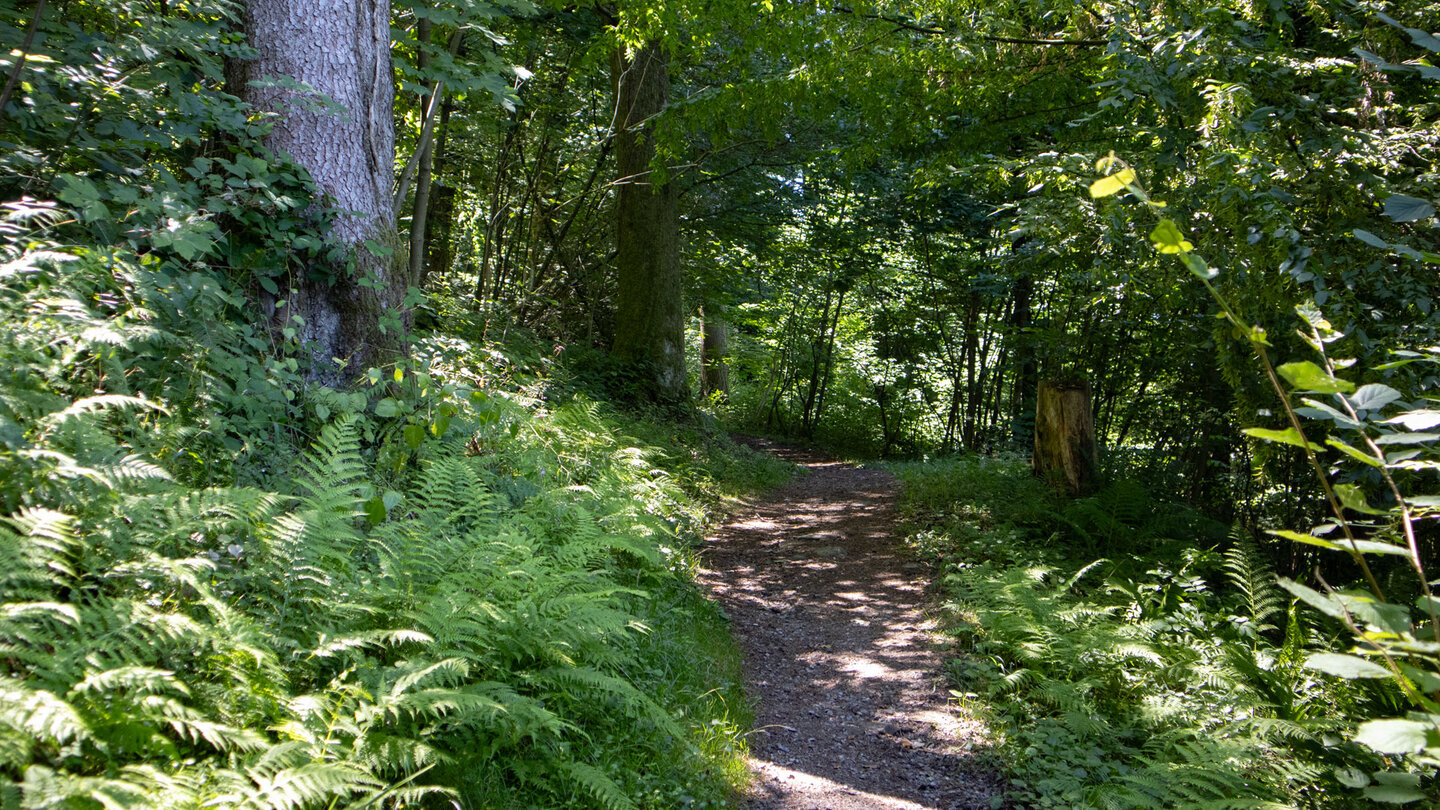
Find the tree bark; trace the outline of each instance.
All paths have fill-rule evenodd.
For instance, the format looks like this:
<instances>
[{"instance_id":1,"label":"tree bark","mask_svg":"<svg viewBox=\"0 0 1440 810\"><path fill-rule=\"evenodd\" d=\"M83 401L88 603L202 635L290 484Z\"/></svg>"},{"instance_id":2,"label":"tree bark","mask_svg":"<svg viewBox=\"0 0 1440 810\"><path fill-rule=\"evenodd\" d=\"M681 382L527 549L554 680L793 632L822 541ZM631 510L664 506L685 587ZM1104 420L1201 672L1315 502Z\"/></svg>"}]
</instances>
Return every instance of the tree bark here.
<instances>
[{"instance_id":1,"label":"tree bark","mask_svg":"<svg viewBox=\"0 0 1440 810\"><path fill-rule=\"evenodd\" d=\"M728 330L726 322L719 317L720 306L712 304L702 312L702 339L701 354L702 376L702 393L707 396L718 393L722 397L728 396L729 387L728 370L726 359L728 352Z\"/></svg>"},{"instance_id":2,"label":"tree bark","mask_svg":"<svg viewBox=\"0 0 1440 810\"><path fill-rule=\"evenodd\" d=\"M676 188L669 182L657 182L651 169L656 154L652 118L664 110L669 96L668 58L658 42L650 42L630 59L617 52L612 59L612 87L616 100L616 155L619 177L617 228L617 319L613 353L622 362L635 369L656 400L683 400L686 387L683 290L679 259L679 230Z\"/></svg>"},{"instance_id":3,"label":"tree bark","mask_svg":"<svg viewBox=\"0 0 1440 810\"><path fill-rule=\"evenodd\" d=\"M293 323L292 315L304 320L299 335L311 357L310 380L331 386L349 382L370 366L385 363L403 352L403 336L398 317L406 286L404 251L397 231L391 195L394 168L393 81L390 52L390 3L386 0L252 0L245 6L245 32L257 55L245 65L245 98L257 109L277 114L277 120L266 140L267 147L285 153L307 169L331 206L341 211L326 238L350 253L351 265L315 267L292 283L285 308L276 311L277 320ZM279 85L286 78L313 86L319 97Z\"/></svg>"},{"instance_id":4,"label":"tree bark","mask_svg":"<svg viewBox=\"0 0 1440 810\"><path fill-rule=\"evenodd\" d=\"M1035 474L1052 482L1072 496L1082 495L1093 491L1098 472L1096 443L1092 413L1090 384L1084 381L1046 381L1040 383L1038 389L1034 449L1032 467Z\"/></svg>"},{"instance_id":5,"label":"tree bark","mask_svg":"<svg viewBox=\"0 0 1440 810\"><path fill-rule=\"evenodd\" d=\"M425 140L423 134L417 145L418 172L409 239L409 275L410 283L417 286L423 284L428 256L424 250L430 206L435 139ZM418 21L416 27L417 41L421 44L417 51L417 65L422 75L430 66L430 55L424 46L429 45L431 36L431 21L427 18ZM436 102L433 93L420 94L417 104L419 110L428 112Z\"/></svg>"}]
</instances>

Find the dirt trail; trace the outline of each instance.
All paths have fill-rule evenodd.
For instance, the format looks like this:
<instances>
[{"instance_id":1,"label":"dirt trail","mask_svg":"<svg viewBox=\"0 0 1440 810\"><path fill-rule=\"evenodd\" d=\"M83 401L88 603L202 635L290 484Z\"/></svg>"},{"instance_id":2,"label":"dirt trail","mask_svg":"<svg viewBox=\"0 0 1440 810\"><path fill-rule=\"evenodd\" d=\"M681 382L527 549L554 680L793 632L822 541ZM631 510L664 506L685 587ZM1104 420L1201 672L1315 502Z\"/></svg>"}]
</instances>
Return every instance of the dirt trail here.
<instances>
[{"instance_id":1,"label":"dirt trail","mask_svg":"<svg viewBox=\"0 0 1440 810\"><path fill-rule=\"evenodd\" d=\"M902 556L894 530L895 481L891 476L757 440L749 444L807 467L809 474L742 508L707 542L705 582L730 617L746 658L747 688L756 705L757 731L750 737L755 784L742 805L750 810L953 810L987 808L1000 787L999 777L974 765L973 754L985 748L982 726L949 700L933 625L923 614L925 569Z\"/></svg>"}]
</instances>

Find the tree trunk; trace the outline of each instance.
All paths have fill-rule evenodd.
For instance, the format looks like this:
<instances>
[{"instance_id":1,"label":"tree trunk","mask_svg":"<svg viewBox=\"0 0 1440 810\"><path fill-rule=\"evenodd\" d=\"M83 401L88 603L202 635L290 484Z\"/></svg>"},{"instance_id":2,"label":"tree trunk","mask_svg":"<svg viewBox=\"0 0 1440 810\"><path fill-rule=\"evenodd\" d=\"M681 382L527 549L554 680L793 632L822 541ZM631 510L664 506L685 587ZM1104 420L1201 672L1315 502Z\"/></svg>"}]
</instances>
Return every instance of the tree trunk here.
<instances>
[{"instance_id":1,"label":"tree trunk","mask_svg":"<svg viewBox=\"0 0 1440 810\"><path fill-rule=\"evenodd\" d=\"M277 325L289 325L292 315L303 319L300 337L312 358L309 379L327 385L345 384L373 365L389 362L404 350L400 307L406 287L404 251L397 232L391 194L394 168L393 81L390 52L390 3L386 0L253 0L245 6L245 32L257 55L245 65L245 98L256 108L279 116L265 143L270 148L287 154L307 169L339 214L326 238L349 251L354 266L317 267L292 282L285 308L276 312ZM314 87L320 98L278 86L285 77Z\"/></svg>"},{"instance_id":2,"label":"tree trunk","mask_svg":"<svg viewBox=\"0 0 1440 810\"><path fill-rule=\"evenodd\" d=\"M722 397L728 396L729 383L726 359L728 352L728 332L726 322L718 316L720 309L719 305L713 305L702 311L702 339L701 354L702 376L702 393L707 396L718 393Z\"/></svg>"},{"instance_id":3,"label":"tree trunk","mask_svg":"<svg viewBox=\"0 0 1440 810\"><path fill-rule=\"evenodd\" d=\"M617 320L613 352L617 358L638 371L656 399L683 400L686 385L683 293L679 259L677 196L674 184L656 181L650 168L655 156L653 117L664 111L669 95L668 59L658 42L650 42L630 59L617 52L612 58L612 86L616 100L616 154L619 178L617 233Z\"/></svg>"},{"instance_id":4,"label":"tree trunk","mask_svg":"<svg viewBox=\"0 0 1440 810\"><path fill-rule=\"evenodd\" d=\"M424 250L433 178L432 174L434 162L434 139L425 140L422 135L417 145L418 173L411 222L409 241L409 283L418 286L422 285L426 270L427 254ZM417 50L417 66L422 74L430 67L430 54L424 46L430 44L431 34L431 21L423 17L416 24L416 35L420 46ZM417 107L421 112L424 121L436 98L430 93L423 93L418 98Z\"/></svg>"},{"instance_id":5,"label":"tree trunk","mask_svg":"<svg viewBox=\"0 0 1440 810\"><path fill-rule=\"evenodd\" d=\"M1086 381L1044 381L1038 387L1034 451L1032 467L1035 474L1052 482L1075 497L1093 491L1097 476L1097 451L1091 407L1091 388Z\"/></svg>"}]
</instances>

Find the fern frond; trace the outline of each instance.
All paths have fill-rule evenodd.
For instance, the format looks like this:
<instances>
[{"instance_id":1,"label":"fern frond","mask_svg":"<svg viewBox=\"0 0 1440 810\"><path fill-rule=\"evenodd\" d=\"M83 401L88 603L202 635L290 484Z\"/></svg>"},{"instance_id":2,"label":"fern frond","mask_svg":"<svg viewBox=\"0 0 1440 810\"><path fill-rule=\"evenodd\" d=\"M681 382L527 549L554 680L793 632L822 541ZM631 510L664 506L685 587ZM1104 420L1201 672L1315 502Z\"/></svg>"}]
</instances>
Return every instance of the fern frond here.
<instances>
[{"instance_id":1,"label":"fern frond","mask_svg":"<svg viewBox=\"0 0 1440 810\"><path fill-rule=\"evenodd\" d=\"M562 762L562 771L568 778L596 800L607 810L637 810L636 806L623 792L617 784L596 767L581 762Z\"/></svg>"}]
</instances>

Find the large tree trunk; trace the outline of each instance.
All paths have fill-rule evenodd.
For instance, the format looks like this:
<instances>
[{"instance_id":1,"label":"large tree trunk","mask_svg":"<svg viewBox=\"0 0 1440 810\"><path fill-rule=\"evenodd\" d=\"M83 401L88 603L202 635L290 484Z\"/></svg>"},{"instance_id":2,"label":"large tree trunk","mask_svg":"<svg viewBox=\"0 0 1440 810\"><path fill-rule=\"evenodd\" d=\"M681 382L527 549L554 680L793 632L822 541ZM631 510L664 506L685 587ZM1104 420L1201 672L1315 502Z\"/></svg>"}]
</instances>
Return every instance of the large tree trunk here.
<instances>
[{"instance_id":1,"label":"large tree trunk","mask_svg":"<svg viewBox=\"0 0 1440 810\"><path fill-rule=\"evenodd\" d=\"M1084 381L1046 381L1040 383L1038 389L1033 461L1034 473L1065 489L1072 496L1085 494L1093 490L1098 472L1096 443L1092 414L1090 385Z\"/></svg>"},{"instance_id":2,"label":"large tree trunk","mask_svg":"<svg viewBox=\"0 0 1440 810\"><path fill-rule=\"evenodd\" d=\"M390 361L404 349L399 317L405 290L405 262L391 198L394 167L393 82L390 54L390 6L388 0L250 0L245 11L245 32L257 55L246 66L245 98L258 109L278 114L276 124L266 139L267 147L286 153L307 169L334 208L341 210L327 238L348 250L354 266L317 267L292 280L286 307L276 313L277 320L303 319L300 336L311 356L310 379L333 386L353 380L369 366ZM321 98L279 86L286 78L312 86Z\"/></svg>"},{"instance_id":3,"label":"large tree trunk","mask_svg":"<svg viewBox=\"0 0 1440 810\"><path fill-rule=\"evenodd\" d=\"M683 292L679 258L677 195L673 183L657 182L650 169L656 153L652 118L664 110L669 94L668 60L659 42L650 42L630 59L617 52L612 59L612 83L616 101L616 154L619 177L617 232L617 320L613 352L617 358L640 371L656 399L682 400L686 387Z\"/></svg>"}]
</instances>

